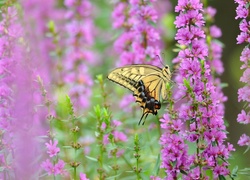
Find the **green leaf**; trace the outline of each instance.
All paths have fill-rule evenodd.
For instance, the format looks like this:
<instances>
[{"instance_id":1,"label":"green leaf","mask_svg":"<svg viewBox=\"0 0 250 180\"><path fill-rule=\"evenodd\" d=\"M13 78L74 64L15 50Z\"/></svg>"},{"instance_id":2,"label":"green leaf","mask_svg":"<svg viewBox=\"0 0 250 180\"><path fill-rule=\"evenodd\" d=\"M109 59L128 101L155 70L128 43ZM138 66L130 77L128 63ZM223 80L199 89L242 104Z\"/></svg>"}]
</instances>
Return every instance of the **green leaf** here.
<instances>
[{"instance_id":1,"label":"green leaf","mask_svg":"<svg viewBox=\"0 0 250 180\"><path fill-rule=\"evenodd\" d=\"M99 118L101 117L101 110L100 105L96 105L95 107L94 105L94 111L96 116Z\"/></svg>"},{"instance_id":2,"label":"green leaf","mask_svg":"<svg viewBox=\"0 0 250 180\"><path fill-rule=\"evenodd\" d=\"M223 175L219 175L219 180L226 180L226 179Z\"/></svg>"},{"instance_id":3,"label":"green leaf","mask_svg":"<svg viewBox=\"0 0 250 180\"><path fill-rule=\"evenodd\" d=\"M97 161L97 159L93 157L87 156L85 156L86 158L92 161L98 162Z\"/></svg>"},{"instance_id":4,"label":"green leaf","mask_svg":"<svg viewBox=\"0 0 250 180\"><path fill-rule=\"evenodd\" d=\"M238 166L235 166L231 173L231 177L234 178L238 177L237 176L238 170Z\"/></svg>"},{"instance_id":5,"label":"green leaf","mask_svg":"<svg viewBox=\"0 0 250 180\"><path fill-rule=\"evenodd\" d=\"M74 115L74 110L73 105L69 96L67 94L66 96L66 105L68 106L66 106L68 110L68 112L70 115Z\"/></svg>"},{"instance_id":6,"label":"green leaf","mask_svg":"<svg viewBox=\"0 0 250 180\"><path fill-rule=\"evenodd\" d=\"M153 170L153 175L156 175L154 176L158 175L160 167L160 154L158 154L157 160Z\"/></svg>"},{"instance_id":7,"label":"green leaf","mask_svg":"<svg viewBox=\"0 0 250 180\"><path fill-rule=\"evenodd\" d=\"M120 176L121 174L120 172L119 174L106 178L107 180L112 179L112 180Z\"/></svg>"}]
</instances>

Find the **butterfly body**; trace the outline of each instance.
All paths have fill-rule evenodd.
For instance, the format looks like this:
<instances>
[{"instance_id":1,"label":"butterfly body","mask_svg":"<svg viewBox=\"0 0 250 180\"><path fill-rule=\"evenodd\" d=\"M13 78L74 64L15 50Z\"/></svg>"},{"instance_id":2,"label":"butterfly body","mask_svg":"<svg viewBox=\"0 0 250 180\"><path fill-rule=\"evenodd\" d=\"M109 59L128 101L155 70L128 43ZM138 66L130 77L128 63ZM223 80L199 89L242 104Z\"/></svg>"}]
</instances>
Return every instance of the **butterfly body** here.
<instances>
[{"instance_id":1,"label":"butterfly body","mask_svg":"<svg viewBox=\"0 0 250 180\"><path fill-rule=\"evenodd\" d=\"M171 73L168 66L166 66L162 69L158 67L150 65L146 65L142 64L143 65L129 65L122 67L114 69L113 71L109 73L108 78L112 81L119 84L132 91L137 103L138 103L143 110L143 114L139 122L139 125L144 116L146 115L145 120L149 113L156 115L158 110L161 108L160 95L164 100L166 97L166 83L170 81L171 77Z\"/></svg>"}]
</instances>

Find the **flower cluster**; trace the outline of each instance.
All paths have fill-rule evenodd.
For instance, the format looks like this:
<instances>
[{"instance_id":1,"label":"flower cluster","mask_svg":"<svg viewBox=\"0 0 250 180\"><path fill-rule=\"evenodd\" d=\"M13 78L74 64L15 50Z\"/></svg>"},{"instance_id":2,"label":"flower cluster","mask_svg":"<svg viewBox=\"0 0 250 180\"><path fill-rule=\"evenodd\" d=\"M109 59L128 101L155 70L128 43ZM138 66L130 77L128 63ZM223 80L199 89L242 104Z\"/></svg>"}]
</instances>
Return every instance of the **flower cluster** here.
<instances>
[{"instance_id":1,"label":"flower cluster","mask_svg":"<svg viewBox=\"0 0 250 180\"><path fill-rule=\"evenodd\" d=\"M244 69L243 75L240 79L241 82L245 83L245 86L239 89L238 92L238 101L243 101L247 103L247 107L249 107L250 99L250 69L249 65L250 59L250 51L249 47L250 41L250 22L247 18L249 17L249 2L247 1L239 0L235 0L235 3L237 3L236 14L236 19L241 19L241 21L239 25L239 28L241 32L238 36L237 39L237 44L241 44L245 43L247 44L242 52L240 57L240 61L244 63L243 64L240 69ZM243 109L239 115L238 113L237 121L242 124L249 124L250 122L250 112L245 112L247 111ZM243 134L238 142L239 146L249 146L250 144L250 137L245 134Z\"/></svg>"},{"instance_id":2,"label":"flower cluster","mask_svg":"<svg viewBox=\"0 0 250 180\"><path fill-rule=\"evenodd\" d=\"M113 22L113 27L117 29L123 29L123 32L114 43L114 48L116 52L120 54L120 60L117 66L122 66L128 64L153 63L153 61L160 52L159 48L157 44L159 39L159 34L156 29L152 25L152 23L155 23L158 18L156 10L147 2L141 1L131 0L128 2L121 1L116 5L112 14ZM150 63L148 61L150 57Z\"/></svg>"},{"instance_id":3,"label":"flower cluster","mask_svg":"<svg viewBox=\"0 0 250 180\"><path fill-rule=\"evenodd\" d=\"M67 22L65 27L67 35L66 45L67 49L63 62L64 68L64 81L69 87L69 94L71 98L78 110L81 108L87 108L90 104L89 99L92 93L90 88L93 84L92 78L89 74L88 69L88 65L94 63L95 59L93 52L91 48L94 42L94 29L93 22L91 16L92 6L90 1L86 0L82 1L76 0L67 0L64 2L67 9L66 17Z\"/></svg>"},{"instance_id":4,"label":"flower cluster","mask_svg":"<svg viewBox=\"0 0 250 180\"><path fill-rule=\"evenodd\" d=\"M63 175L65 172L64 168L65 164L66 163L62 160L61 159L57 160L56 158L59 152L60 152L60 148L58 146L57 148L58 141L56 140L55 139L53 143L51 139L50 142L45 144L47 148L47 152L50 158L52 158L52 163L50 159L45 160L41 165L41 166L48 174L49 175Z\"/></svg>"},{"instance_id":5,"label":"flower cluster","mask_svg":"<svg viewBox=\"0 0 250 180\"><path fill-rule=\"evenodd\" d=\"M18 63L18 59L20 51L18 51L19 47L17 44L18 40L22 35L22 29L18 21L17 12L14 7L2 8L2 15L0 25L0 76L1 83L0 84L0 122L1 142L1 151L0 155L1 159L0 161L3 172L0 176L0 178L5 178L1 175L6 172L9 172L10 177L11 176L13 165L10 160L14 151L13 142L13 128L12 124L13 116L13 100L12 102L13 96L13 82L15 78L13 71L14 67Z\"/></svg>"},{"instance_id":6,"label":"flower cluster","mask_svg":"<svg viewBox=\"0 0 250 180\"><path fill-rule=\"evenodd\" d=\"M216 9L210 6L204 9L204 17L206 20L207 24L211 26L207 26L204 31L205 31L207 37L206 39L209 51L208 55L208 59L207 63L209 64L211 71L211 76L213 83L215 87L215 92L211 95L213 95L212 99L217 99L218 102L217 107L217 113L222 116L224 116L225 112L224 108L225 110L224 102L227 101L227 98L222 91L221 81L219 77L218 76L222 74L224 71L223 63L221 60L223 48L222 43L217 39L221 37L222 33L220 28L213 24L214 22L214 17L216 13Z\"/></svg>"},{"instance_id":7,"label":"flower cluster","mask_svg":"<svg viewBox=\"0 0 250 180\"><path fill-rule=\"evenodd\" d=\"M208 45L205 39L206 35L203 29L205 22L203 4L198 0L179 0L175 10L179 14L176 18L175 24L178 29L175 38L181 48L177 58L173 61L179 64L179 73L176 78L178 89L175 93L174 97L176 101L183 99L180 106L176 103L174 108L167 113L161 121L161 126L164 131L161 137L161 143L163 147L162 152L162 168L165 168L167 175L167 179L177 179L182 172L183 179L209 179L205 172L209 169L213 171L213 178L216 179L220 176L225 176L230 174L227 161L230 151L234 150L232 144L223 145L226 138L225 127L223 120L223 116L219 113L217 108L221 101L218 101L214 83L211 72L213 61L208 61ZM196 146L196 151L190 155L187 153L190 147L186 143ZM219 34L215 27L214 33L216 37ZM217 58L213 57L214 61Z\"/></svg>"}]
</instances>

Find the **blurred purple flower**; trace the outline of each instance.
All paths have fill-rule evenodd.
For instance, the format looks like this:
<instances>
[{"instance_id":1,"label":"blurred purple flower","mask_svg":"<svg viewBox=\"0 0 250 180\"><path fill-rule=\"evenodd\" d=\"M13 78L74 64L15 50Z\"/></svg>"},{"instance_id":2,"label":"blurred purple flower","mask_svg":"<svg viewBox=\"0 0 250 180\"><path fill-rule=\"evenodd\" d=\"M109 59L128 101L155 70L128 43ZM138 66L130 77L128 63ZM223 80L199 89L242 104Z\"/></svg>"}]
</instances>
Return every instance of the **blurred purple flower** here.
<instances>
[{"instance_id":1,"label":"blurred purple flower","mask_svg":"<svg viewBox=\"0 0 250 180\"><path fill-rule=\"evenodd\" d=\"M113 134L116 142L117 141L123 142L127 141L127 136L122 132L118 131L114 131Z\"/></svg>"},{"instance_id":2,"label":"blurred purple flower","mask_svg":"<svg viewBox=\"0 0 250 180\"><path fill-rule=\"evenodd\" d=\"M80 173L80 180L89 180L86 176L86 174L82 173Z\"/></svg>"},{"instance_id":3,"label":"blurred purple flower","mask_svg":"<svg viewBox=\"0 0 250 180\"><path fill-rule=\"evenodd\" d=\"M250 146L250 137L245 134L243 134L240 138L238 142L239 145L242 146Z\"/></svg>"},{"instance_id":4,"label":"blurred purple flower","mask_svg":"<svg viewBox=\"0 0 250 180\"><path fill-rule=\"evenodd\" d=\"M216 25L212 25L210 28L210 33L213 38L217 38L221 37L222 33L220 29L220 27L219 29Z\"/></svg>"},{"instance_id":5,"label":"blurred purple flower","mask_svg":"<svg viewBox=\"0 0 250 180\"><path fill-rule=\"evenodd\" d=\"M123 97L119 105L120 109L124 109L122 110L126 112L131 112L132 110L132 108L131 103L135 101L135 99L133 95L130 94L128 95L123 96Z\"/></svg>"},{"instance_id":6,"label":"blurred purple flower","mask_svg":"<svg viewBox=\"0 0 250 180\"><path fill-rule=\"evenodd\" d=\"M46 146L48 150L47 153L48 153L50 157L56 156L60 151L60 148L57 147L58 141L56 140L55 139L53 144L52 140L51 139L49 143L45 143Z\"/></svg>"},{"instance_id":7,"label":"blurred purple flower","mask_svg":"<svg viewBox=\"0 0 250 180\"><path fill-rule=\"evenodd\" d=\"M58 160L58 164L57 162L55 165L48 159L42 163L41 166L48 174L49 175L63 175L65 173L64 170L65 162L62 160Z\"/></svg>"},{"instance_id":8,"label":"blurred purple flower","mask_svg":"<svg viewBox=\"0 0 250 180\"><path fill-rule=\"evenodd\" d=\"M157 13L153 6L151 6L147 3L140 3L140 1L131 1L127 2L119 1L116 5L114 10L112 14L113 23L113 27L118 29L123 29L124 32L117 39L114 45L116 52L120 54L120 59L116 66L122 66L127 64L131 64L152 63L156 59L156 55L159 55L160 51L157 43L159 43L159 34L157 30L150 23L155 23L158 18Z\"/></svg>"},{"instance_id":9,"label":"blurred purple flower","mask_svg":"<svg viewBox=\"0 0 250 180\"><path fill-rule=\"evenodd\" d=\"M40 124L42 119L44 122L45 117L42 112L35 108L38 102L35 95L37 88L35 83L36 77L34 74L35 68L38 63L39 59L32 59L33 45L28 39L35 33L27 33L29 24L28 17L24 19L27 20L27 26L22 26L20 17L19 17L15 6L3 7L2 12L2 18L0 24L1 37L0 38L0 62L1 66L0 71L1 80L0 91L1 105L0 116L0 127L3 132L1 142L2 142L1 147L5 148L1 151L9 160L5 160L5 166L3 172L8 171L8 176L15 178L20 177L31 178L38 169L38 165L33 163L37 157L37 152L39 155L41 149L38 142L35 138L44 130ZM26 9L24 8L22 13L26 14Z\"/></svg>"},{"instance_id":10,"label":"blurred purple flower","mask_svg":"<svg viewBox=\"0 0 250 180\"><path fill-rule=\"evenodd\" d=\"M64 65L63 70L64 76L64 80L69 89L69 94L76 109L81 110L90 106L90 98L92 94L91 88L93 84L93 80L89 73L88 66L93 65L96 61L95 56L91 48L94 42L94 26L91 14L93 7L89 0L85 0L80 2L72 0L68 0L64 2L64 3L67 8L65 18L67 22L65 28L67 36L66 43L67 50L64 57L63 62Z\"/></svg>"}]
</instances>

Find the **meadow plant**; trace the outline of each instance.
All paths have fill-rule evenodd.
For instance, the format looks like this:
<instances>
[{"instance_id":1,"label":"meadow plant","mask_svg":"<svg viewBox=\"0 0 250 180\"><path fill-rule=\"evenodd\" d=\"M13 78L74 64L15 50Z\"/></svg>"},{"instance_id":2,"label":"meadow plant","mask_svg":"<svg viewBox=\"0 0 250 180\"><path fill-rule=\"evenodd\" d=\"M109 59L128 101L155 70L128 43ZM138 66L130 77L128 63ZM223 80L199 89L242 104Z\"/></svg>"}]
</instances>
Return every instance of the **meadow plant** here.
<instances>
[{"instance_id":1,"label":"meadow plant","mask_svg":"<svg viewBox=\"0 0 250 180\"><path fill-rule=\"evenodd\" d=\"M14 69L14 64L18 63L17 58L20 54L19 48L20 48L17 44L18 40L22 35L22 30L21 26L18 22L18 18L17 11L14 7L3 7L2 10L2 19L0 25L0 33L1 31L0 42L1 46L0 51L0 75L1 79L0 90L0 97L1 101L0 106L0 119L1 141L1 154L0 152L1 160L1 164L2 172L0 177L3 179L10 178L14 177L14 168L13 164L16 163L12 160L14 151L13 138L13 113L12 111L14 102L12 101L14 95L13 92L13 82L15 78Z\"/></svg>"},{"instance_id":2,"label":"meadow plant","mask_svg":"<svg viewBox=\"0 0 250 180\"><path fill-rule=\"evenodd\" d=\"M242 124L249 124L250 122L250 112L248 112L249 104L250 101L249 96L250 78L249 80L250 72L249 64L250 58L250 51L249 46L250 40L250 36L249 32L250 28L250 22L248 17L249 15L249 2L245 1L238 0L234 0L237 5L236 11L236 15L235 19L240 19L241 21L239 25L240 33L237 38L237 44L246 44L246 45L243 50L240 57L240 61L244 63L243 64L240 69L244 69L243 75L240 79L241 82L245 83L245 86L239 89L238 92L238 102L242 101L246 103L245 108L238 114L237 121ZM248 135L244 134L239 138L238 144L241 146L250 146L250 138Z\"/></svg>"},{"instance_id":3,"label":"meadow plant","mask_svg":"<svg viewBox=\"0 0 250 180\"><path fill-rule=\"evenodd\" d=\"M67 9L65 16L66 22L65 28L66 30L67 38L65 43L68 48L65 53L65 57L63 61L64 75L64 81L69 87L69 94L75 106L79 111L83 108L87 108L90 104L89 100L92 94L91 89L93 82L92 78L89 74L89 70L88 69L89 65L94 63L95 59L94 54L91 48L94 42L94 26L92 20L91 13L93 9L91 2L87 0L66 0L64 3Z\"/></svg>"},{"instance_id":4,"label":"meadow plant","mask_svg":"<svg viewBox=\"0 0 250 180\"><path fill-rule=\"evenodd\" d=\"M166 179L178 179L180 176L183 179L209 179L207 172L212 172L212 179L218 179L230 175L228 159L230 156L230 152L234 150L233 146L229 143L224 143L227 137L225 130L226 128L223 120L223 116L217 107L222 103L218 98L220 94L217 94L216 88L211 70L212 67L217 68L213 64L216 60L213 53L214 47L211 43L211 36L206 42L206 36L210 36L214 32L207 28L207 32L211 33L206 35L203 29L205 24L203 4L198 0L179 0L174 12L180 13L176 18L175 23L177 29L176 38L179 48L178 56L174 59L174 63L179 63L179 72L175 79L177 85L173 101L169 96L169 102L176 101L175 107L170 103L169 110L160 121L163 132L161 137L162 151L162 163L161 167L165 169L167 175ZM197 148L190 154L190 143ZM208 48L210 48L210 57Z\"/></svg>"},{"instance_id":5,"label":"meadow plant","mask_svg":"<svg viewBox=\"0 0 250 180\"><path fill-rule=\"evenodd\" d=\"M129 64L154 63L158 63L154 61L157 57L155 56L160 54L160 50L157 44L159 41L159 33L156 29L151 23L155 24L158 18L157 13L153 6L149 2L133 0L127 1L119 1L115 6L115 8L112 14L113 22L113 27L117 29L122 29L123 31L117 39L114 44L114 48L116 52L120 54L120 59L117 64L117 66L121 66Z\"/></svg>"}]
</instances>

